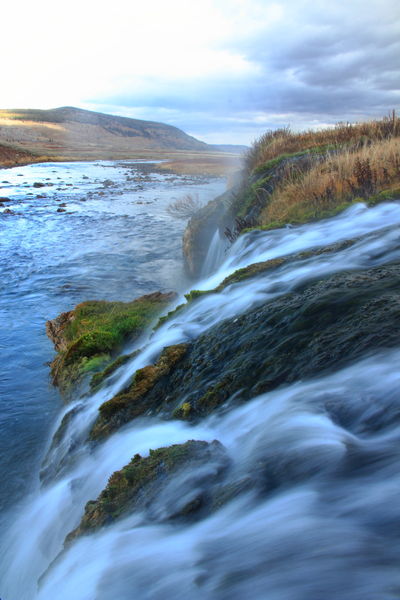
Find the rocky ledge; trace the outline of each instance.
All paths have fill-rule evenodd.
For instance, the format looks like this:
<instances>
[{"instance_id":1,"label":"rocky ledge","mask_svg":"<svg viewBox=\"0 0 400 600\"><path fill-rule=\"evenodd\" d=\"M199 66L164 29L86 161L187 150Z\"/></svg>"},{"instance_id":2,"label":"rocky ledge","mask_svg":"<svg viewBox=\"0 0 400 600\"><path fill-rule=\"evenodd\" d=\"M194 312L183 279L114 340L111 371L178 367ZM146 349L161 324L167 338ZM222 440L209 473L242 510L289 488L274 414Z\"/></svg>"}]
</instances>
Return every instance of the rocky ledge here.
<instances>
[{"instance_id":1,"label":"rocky ledge","mask_svg":"<svg viewBox=\"0 0 400 600\"><path fill-rule=\"evenodd\" d=\"M72 310L64 313L46 323L46 333L53 343L58 354L51 364L51 373L53 384L58 386L61 392L66 396L84 380L86 375L91 375L103 369L112 362L115 354L121 347L124 342L137 340L143 332L156 318L177 296L174 292L163 293L157 292L137 298L131 302L86 301L78 305Z\"/></svg>"},{"instance_id":2,"label":"rocky ledge","mask_svg":"<svg viewBox=\"0 0 400 600\"><path fill-rule=\"evenodd\" d=\"M209 442L190 440L183 444L178 444L150 451L149 457L143 457L136 453L128 465L112 474L106 487L95 501L90 501L86 504L85 511L79 526L66 537L66 545L80 535L91 533L134 511L142 513L143 519L158 522L192 518L197 518L212 509L216 486L222 482L224 474L230 462L223 447L218 441ZM174 486L170 485L174 478Z\"/></svg>"},{"instance_id":3,"label":"rocky ledge","mask_svg":"<svg viewBox=\"0 0 400 600\"><path fill-rule=\"evenodd\" d=\"M379 348L396 347L400 342L399 320L400 316L400 263L395 263L358 272L342 272L323 279L302 284L292 292L265 303L235 318L226 320L205 333L192 343L165 348L157 364L139 370L128 388L101 406L98 419L92 430L91 439L103 438L137 416L157 414L168 419L174 418L195 421L226 405L243 402L257 395L304 378L325 374L334 368L339 368Z\"/></svg>"}]
</instances>

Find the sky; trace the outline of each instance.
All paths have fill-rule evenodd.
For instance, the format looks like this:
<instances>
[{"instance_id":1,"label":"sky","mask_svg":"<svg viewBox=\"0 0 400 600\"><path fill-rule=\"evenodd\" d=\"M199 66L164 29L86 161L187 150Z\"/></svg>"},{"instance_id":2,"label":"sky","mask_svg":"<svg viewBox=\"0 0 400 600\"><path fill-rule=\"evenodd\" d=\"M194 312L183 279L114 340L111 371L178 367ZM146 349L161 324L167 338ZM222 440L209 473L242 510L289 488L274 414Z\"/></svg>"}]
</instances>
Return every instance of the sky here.
<instances>
[{"instance_id":1,"label":"sky","mask_svg":"<svg viewBox=\"0 0 400 600\"><path fill-rule=\"evenodd\" d=\"M201 0L113 0L109 2L86 0L51 1L47 0L5 2L1 10L1 31L0 108L49 108L71 106L171 124L209 143L249 144L267 130L289 125L295 130L324 127L339 121L355 121L383 116L400 107L400 4L399 0Z\"/></svg>"}]
</instances>

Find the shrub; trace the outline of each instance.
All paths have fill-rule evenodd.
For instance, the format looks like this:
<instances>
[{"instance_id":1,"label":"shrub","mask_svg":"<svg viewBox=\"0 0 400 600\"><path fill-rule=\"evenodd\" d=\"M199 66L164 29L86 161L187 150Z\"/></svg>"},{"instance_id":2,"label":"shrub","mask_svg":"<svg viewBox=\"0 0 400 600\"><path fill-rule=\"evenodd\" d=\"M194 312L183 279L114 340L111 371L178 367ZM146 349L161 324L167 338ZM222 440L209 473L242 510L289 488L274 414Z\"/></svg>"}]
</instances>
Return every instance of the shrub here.
<instances>
[{"instance_id":1,"label":"shrub","mask_svg":"<svg viewBox=\"0 0 400 600\"><path fill-rule=\"evenodd\" d=\"M172 217L186 220L193 216L203 205L198 196L198 195L187 194L176 201L169 204L167 211Z\"/></svg>"}]
</instances>

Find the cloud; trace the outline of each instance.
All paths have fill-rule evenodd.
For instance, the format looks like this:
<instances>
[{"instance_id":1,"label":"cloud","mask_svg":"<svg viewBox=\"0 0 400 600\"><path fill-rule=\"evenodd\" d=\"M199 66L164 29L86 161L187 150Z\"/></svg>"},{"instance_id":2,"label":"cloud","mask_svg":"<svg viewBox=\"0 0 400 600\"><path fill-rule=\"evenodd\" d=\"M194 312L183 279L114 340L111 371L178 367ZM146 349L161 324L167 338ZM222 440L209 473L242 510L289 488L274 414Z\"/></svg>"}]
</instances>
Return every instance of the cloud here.
<instances>
[{"instance_id":1,"label":"cloud","mask_svg":"<svg viewBox=\"0 0 400 600\"><path fill-rule=\"evenodd\" d=\"M70 104L152 120L164 120L208 141L248 143L267 128L290 124L295 128L314 127L340 120L354 120L382 115L400 106L400 8L397 0L339 0L329 3L319 0L204 0L200 3L177 0L138 3L125 0L116 0L105 10L92 0L83 3L73 0L66 6L56 5L48 0L37 0L17 22L17 9L8 4L6 9L18 24L18 44L15 44L15 28L6 29L0 41L3 57L12 52L12 60L4 61L2 69L2 97L7 106L50 106Z\"/></svg>"}]
</instances>

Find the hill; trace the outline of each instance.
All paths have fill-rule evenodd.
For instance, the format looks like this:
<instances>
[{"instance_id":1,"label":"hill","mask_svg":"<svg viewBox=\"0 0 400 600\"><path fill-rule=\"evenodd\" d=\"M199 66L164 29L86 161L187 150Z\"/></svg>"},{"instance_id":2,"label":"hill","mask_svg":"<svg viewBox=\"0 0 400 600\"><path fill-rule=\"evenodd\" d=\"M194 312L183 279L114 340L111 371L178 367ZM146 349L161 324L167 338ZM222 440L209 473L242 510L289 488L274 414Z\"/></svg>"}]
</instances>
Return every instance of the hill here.
<instances>
[{"instance_id":1,"label":"hill","mask_svg":"<svg viewBox=\"0 0 400 600\"><path fill-rule=\"evenodd\" d=\"M221 161L220 154L216 148L198 140L173 126L161 123L116 116L69 107L64 107L47 110L31 109L0 110L0 144L13 148L15 153L26 154L26 162L35 162L39 160L85 160L171 157L171 155L207 153L218 155L217 162ZM10 149L8 161L3 162L0 153L0 164L9 166L11 158ZM16 155L15 163L21 162Z\"/></svg>"},{"instance_id":2,"label":"hill","mask_svg":"<svg viewBox=\"0 0 400 600\"><path fill-rule=\"evenodd\" d=\"M25 150L20 147L13 145L9 143L2 143L0 140L0 166L4 167L8 167L15 166L19 164L24 164L33 162L37 162L37 157L28 151Z\"/></svg>"}]
</instances>

